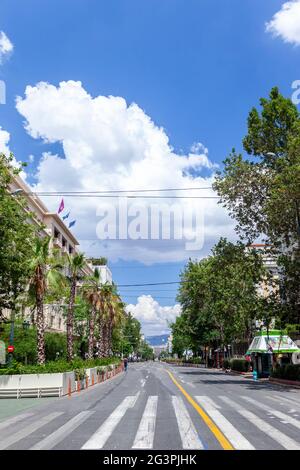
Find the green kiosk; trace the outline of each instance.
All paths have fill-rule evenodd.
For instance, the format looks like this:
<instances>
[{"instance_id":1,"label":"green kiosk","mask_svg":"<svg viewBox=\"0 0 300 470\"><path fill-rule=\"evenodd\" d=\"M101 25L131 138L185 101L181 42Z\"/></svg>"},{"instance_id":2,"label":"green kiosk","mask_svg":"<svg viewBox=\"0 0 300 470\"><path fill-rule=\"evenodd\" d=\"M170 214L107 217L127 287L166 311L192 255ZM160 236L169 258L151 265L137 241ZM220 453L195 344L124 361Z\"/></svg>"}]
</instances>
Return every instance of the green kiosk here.
<instances>
[{"instance_id":1,"label":"green kiosk","mask_svg":"<svg viewBox=\"0 0 300 470\"><path fill-rule=\"evenodd\" d=\"M271 369L277 364L282 365L287 363L291 363L292 354L296 352L300 352L300 350L291 338L280 330L262 330L252 341L244 357L251 359L253 366L253 378L262 378L269 377Z\"/></svg>"}]
</instances>

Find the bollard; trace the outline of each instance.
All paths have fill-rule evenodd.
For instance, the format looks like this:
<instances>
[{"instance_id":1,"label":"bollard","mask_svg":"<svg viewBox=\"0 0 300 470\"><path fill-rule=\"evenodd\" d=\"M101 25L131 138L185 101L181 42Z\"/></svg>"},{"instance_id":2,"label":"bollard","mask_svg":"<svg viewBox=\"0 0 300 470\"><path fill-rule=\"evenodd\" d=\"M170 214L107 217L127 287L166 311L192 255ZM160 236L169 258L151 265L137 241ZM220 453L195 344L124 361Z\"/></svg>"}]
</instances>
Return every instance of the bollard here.
<instances>
[{"instance_id":1,"label":"bollard","mask_svg":"<svg viewBox=\"0 0 300 470\"><path fill-rule=\"evenodd\" d=\"M81 383L79 379L77 382L77 391L80 392L81 388Z\"/></svg>"},{"instance_id":2,"label":"bollard","mask_svg":"<svg viewBox=\"0 0 300 470\"><path fill-rule=\"evenodd\" d=\"M94 374L92 374L92 384L93 386L95 382L94 381Z\"/></svg>"}]
</instances>

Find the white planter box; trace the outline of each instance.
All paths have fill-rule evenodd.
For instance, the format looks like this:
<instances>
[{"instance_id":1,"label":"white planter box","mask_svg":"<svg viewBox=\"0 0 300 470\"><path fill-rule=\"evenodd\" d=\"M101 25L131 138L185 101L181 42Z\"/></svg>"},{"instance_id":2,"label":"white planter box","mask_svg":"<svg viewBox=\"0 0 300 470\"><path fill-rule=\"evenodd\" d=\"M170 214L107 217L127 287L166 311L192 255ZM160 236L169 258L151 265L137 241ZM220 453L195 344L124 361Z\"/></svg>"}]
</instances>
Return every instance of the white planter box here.
<instances>
[{"instance_id":1,"label":"white planter box","mask_svg":"<svg viewBox=\"0 0 300 470\"><path fill-rule=\"evenodd\" d=\"M5 396L47 396L47 394L54 396L60 396L65 395L70 391L75 391L75 382L74 371L70 372L45 374L34 374L12 375L4 375L0 376L0 396L4 397Z\"/></svg>"}]
</instances>

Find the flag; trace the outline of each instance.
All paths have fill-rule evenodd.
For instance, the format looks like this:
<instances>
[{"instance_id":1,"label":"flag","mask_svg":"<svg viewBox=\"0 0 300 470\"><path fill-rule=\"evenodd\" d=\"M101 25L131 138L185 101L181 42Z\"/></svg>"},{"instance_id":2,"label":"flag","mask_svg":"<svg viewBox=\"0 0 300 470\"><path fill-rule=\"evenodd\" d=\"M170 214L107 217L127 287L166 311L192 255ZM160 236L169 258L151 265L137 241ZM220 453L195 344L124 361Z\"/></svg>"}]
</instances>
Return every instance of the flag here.
<instances>
[{"instance_id":1,"label":"flag","mask_svg":"<svg viewBox=\"0 0 300 470\"><path fill-rule=\"evenodd\" d=\"M60 205L59 204L58 214L64 210L64 201L62 198Z\"/></svg>"},{"instance_id":2,"label":"flag","mask_svg":"<svg viewBox=\"0 0 300 470\"><path fill-rule=\"evenodd\" d=\"M63 220L67 219L69 217L70 213L70 210L66 215L62 217Z\"/></svg>"},{"instance_id":3,"label":"flag","mask_svg":"<svg viewBox=\"0 0 300 470\"><path fill-rule=\"evenodd\" d=\"M75 226L76 221L77 220L74 220L69 223L69 228L71 228L74 224Z\"/></svg>"}]
</instances>

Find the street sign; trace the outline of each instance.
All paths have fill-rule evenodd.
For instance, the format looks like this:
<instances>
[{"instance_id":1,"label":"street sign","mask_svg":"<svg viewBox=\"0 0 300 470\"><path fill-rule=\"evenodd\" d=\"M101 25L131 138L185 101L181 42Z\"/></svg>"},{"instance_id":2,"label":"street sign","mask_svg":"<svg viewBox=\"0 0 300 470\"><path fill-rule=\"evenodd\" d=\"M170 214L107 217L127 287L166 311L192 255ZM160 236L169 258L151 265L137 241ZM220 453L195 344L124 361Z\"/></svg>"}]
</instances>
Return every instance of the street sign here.
<instances>
[{"instance_id":1,"label":"street sign","mask_svg":"<svg viewBox=\"0 0 300 470\"><path fill-rule=\"evenodd\" d=\"M12 353L14 350L14 346L13 345L9 345L7 349L9 353Z\"/></svg>"},{"instance_id":2,"label":"street sign","mask_svg":"<svg viewBox=\"0 0 300 470\"><path fill-rule=\"evenodd\" d=\"M4 342L2 341L0 341L0 364L4 365L5 363L6 365L6 347Z\"/></svg>"}]
</instances>

